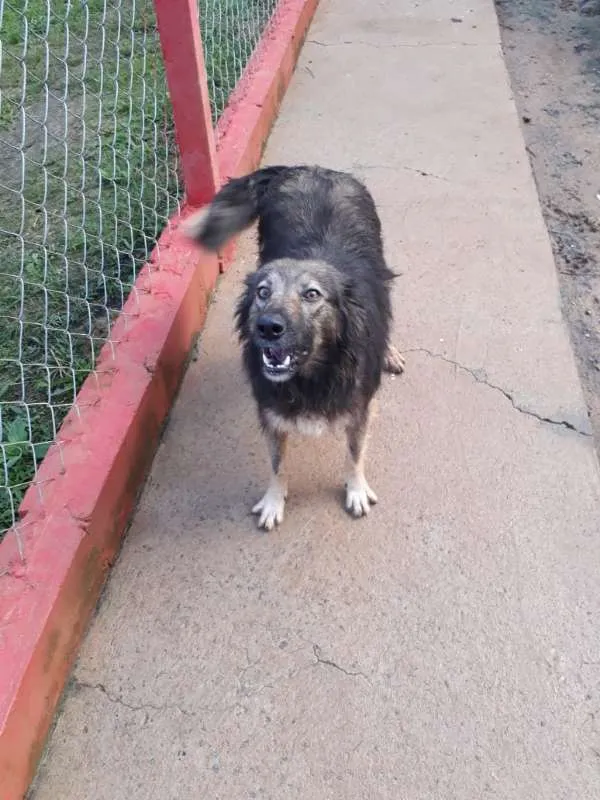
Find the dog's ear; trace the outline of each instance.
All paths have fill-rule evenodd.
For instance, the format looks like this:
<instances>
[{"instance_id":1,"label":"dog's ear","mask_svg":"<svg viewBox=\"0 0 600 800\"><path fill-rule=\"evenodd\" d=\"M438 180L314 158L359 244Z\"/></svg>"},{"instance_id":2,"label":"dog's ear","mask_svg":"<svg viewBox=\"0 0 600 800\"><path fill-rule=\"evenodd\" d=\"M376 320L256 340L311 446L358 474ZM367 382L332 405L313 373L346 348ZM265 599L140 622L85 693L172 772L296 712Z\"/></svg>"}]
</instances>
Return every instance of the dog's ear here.
<instances>
[{"instance_id":1,"label":"dog's ear","mask_svg":"<svg viewBox=\"0 0 600 800\"><path fill-rule=\"evenodd\" d=\"M248 327L248 323L250 311L255 298L257 282L257 273L254 272L245 277L244 288L238 300L235 311L235 317L236 329L241 340L247 340L249 335Z\"/></svg>"},{"instance_id":2,"label":"dog's ear","mask_svg":"<svg viewBox=\"0 0 600 800\"><path fill-rule=\"evenodd\" d=\"M356 286L353 281L347 280L339 287L338 304L342 323L341 330L341 337L344 348L351 353L360 350L360 344L368 334L367 327L367 316L365 308Z\"/></svg>"}]
</instances>

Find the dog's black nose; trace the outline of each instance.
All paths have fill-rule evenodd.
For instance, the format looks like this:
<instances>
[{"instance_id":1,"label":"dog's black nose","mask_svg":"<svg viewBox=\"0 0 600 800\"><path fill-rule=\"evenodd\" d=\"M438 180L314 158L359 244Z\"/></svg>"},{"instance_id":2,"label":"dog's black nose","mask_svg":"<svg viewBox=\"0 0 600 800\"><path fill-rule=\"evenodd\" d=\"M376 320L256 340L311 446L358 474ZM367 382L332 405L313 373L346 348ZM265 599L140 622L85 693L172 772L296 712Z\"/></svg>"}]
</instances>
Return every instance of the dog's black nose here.
<instances>
[{"instance_id":1,"label":"dog's black nose","mask_svg":"<svg viewBox=\"0 0 600 800\"><path fill-rule=\"evenodd\" d=\"M260 336L266 340L271 341L279 339L285 331L285 323L282 316L275 314L271 315L263 314L258 319L256 325Z\"/></svg>"}]
</instances>

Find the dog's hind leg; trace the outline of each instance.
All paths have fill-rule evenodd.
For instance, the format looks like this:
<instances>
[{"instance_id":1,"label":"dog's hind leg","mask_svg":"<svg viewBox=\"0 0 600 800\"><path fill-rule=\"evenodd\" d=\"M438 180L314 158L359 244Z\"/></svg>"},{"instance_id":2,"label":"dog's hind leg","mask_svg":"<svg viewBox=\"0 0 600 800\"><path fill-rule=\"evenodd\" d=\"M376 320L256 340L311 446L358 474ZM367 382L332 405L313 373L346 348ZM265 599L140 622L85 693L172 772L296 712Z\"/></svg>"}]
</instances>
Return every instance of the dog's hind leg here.
<instances>
[{"instance_id":1,"label":"dog's hind leg","mask_svg":"<svg viewBox=\"0 0 600 800\"><path fill-rule=\"evenodd\" d=\"M268 531L283 521L285 504L287 493L287 486L286 481L282 474L285 454L287 446L287 433L274 430L268 424L264 426L264 432L267 439L270 457L271 476L268 488L262 499L252 508L252 513L259 515L258 526Z\"/></svg>"},{"instance_id":2,"label":"dog's hind leg","mask_svg":"<svg viewBox=\"0 0 600 800\"><path fill-rule=\"evenodd\" d=\"M346 483L346 510L355 517L360 517L367 514L370 509L370 504L377 503L377 497L368 484L364 474L364 460L365 456L370 413L369 405L354 413L346 429L347 433L349 468Z\"/></svg>"},{"instance_id":3,"label":"dog's hind leg","mask_svg":"<svg viewBox=\"0 0 600 800\"><path fill-rule=\"evenodd\" d=\"M389 373L396 374L403 374L405 367L405 359L396 347L388 342L386 350L384 362L384 370Z\"/></svg>"}]
</instances>

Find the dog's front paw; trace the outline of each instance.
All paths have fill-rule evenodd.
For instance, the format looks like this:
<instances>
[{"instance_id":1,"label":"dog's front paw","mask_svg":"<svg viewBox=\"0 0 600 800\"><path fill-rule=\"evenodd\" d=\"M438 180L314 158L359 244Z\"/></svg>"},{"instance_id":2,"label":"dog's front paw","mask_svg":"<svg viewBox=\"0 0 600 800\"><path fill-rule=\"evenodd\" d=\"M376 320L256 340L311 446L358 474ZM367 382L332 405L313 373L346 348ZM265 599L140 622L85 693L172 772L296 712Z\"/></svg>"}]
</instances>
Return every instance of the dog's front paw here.
<instances>
[{"instance_id":1,"label":"dog's front paw","mask_svg":"<svg viewBox=\"0 0 600 800\"><path fill-rule=\"evenodd\" d=\"M384 362L384 370L389 373L394 374L402 374L405 369L405 360L403 356L395 346L388 344L386 351Z\"/></svg>"},{"instance_id":2,"label":"dog's front paw","mask_svg":"<svg viewBox=\"0 0 600 800\"><path fill-rule=\"evenodd\" d=\"M346 510L356 518L368 514L371 504L375 504L378 498L368 484L364 476L353 476L346 482Z\"/></svg>"},{"instance_id":3,"label":"dog's front paw","mask_svg":"<svg viewBox=\"0 0 600 800\"><path fill-rule=\"evenodd\" d=\"M253 514L259 515L258 526L268 531L270 531L275 525L279 525L283 521L284 515L285 502L287 493L284 485L274 485L269 487L263 498L251 509Z\"/></svg>"}]
</instances>

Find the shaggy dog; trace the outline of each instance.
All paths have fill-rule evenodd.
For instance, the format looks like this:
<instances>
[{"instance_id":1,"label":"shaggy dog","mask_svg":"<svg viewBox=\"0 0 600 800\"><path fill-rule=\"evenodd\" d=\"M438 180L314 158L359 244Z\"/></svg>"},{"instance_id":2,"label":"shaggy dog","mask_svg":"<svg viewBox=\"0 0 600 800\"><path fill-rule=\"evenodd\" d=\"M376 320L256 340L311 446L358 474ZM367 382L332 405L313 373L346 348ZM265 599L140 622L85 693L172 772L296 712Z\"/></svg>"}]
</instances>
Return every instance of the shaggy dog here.
<instances>
[{"instance_id":1,"label":"shaggy dog","mask_svg":"<svg viewBox=\"0 0 600 800\"><path fill-rule=\"evenodd\" d=\"M243 348L243 360L258 408L259 419L270 451L271 478L265 495L253 508L260 527L269 530L283 520L287 486L282 471L288 435L295 432L316 436L340 420L347 432L349 468L346 484L346 508L355 518L366 514L377 498L364 476L364 460L371 402L380 385L382 370L401 373L404 359L389 341L391 319L390 282L395 275L388 269L384 257L380 222L373 199L367 189L351 175L318 167L273 166L229 182L217 194L211 203L185 224L185 232L209 250L216 251L258 218L259 258L257 270L248 276L236 310L237 328Z\"/></svg>"}]
</instances>

